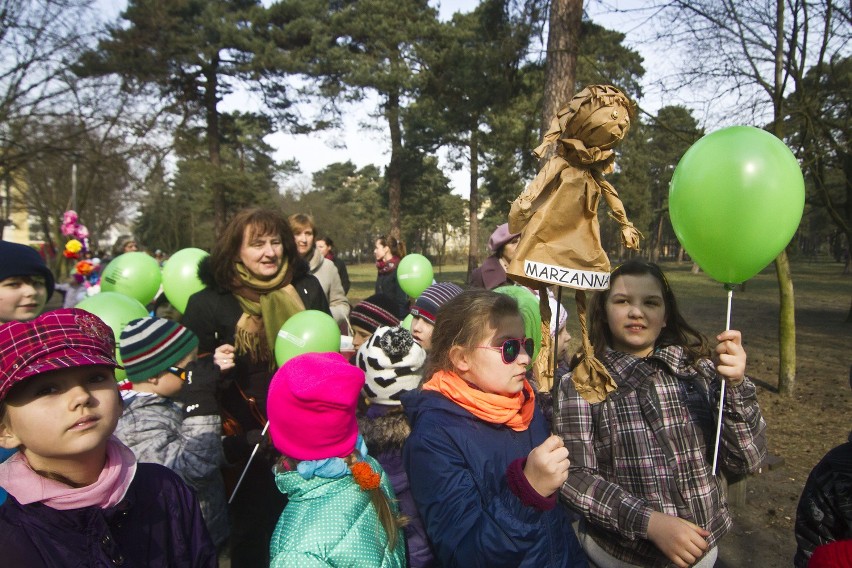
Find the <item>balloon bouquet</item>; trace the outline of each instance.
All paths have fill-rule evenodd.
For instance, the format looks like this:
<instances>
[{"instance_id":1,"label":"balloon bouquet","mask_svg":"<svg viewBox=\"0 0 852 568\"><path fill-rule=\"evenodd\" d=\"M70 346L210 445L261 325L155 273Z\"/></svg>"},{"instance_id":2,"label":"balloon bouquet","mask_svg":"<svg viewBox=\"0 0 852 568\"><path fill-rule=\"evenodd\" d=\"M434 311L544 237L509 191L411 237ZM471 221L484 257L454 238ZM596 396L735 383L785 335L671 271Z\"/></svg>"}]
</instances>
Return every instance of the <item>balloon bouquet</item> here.
<instances>
[{"instance_id":1,"label":"balloon bouquet","mask_svg":"<svg viewBox=\"0 0 852 568\"><path fill-rule=\"evenodd\" d=\"M68 259L77 261L71 271L71 277L76 281L77 285L85 287L85 295L93 295L99 291L100 271L100 260L87 258L89 230L80 222L78 214L72 210L64 211L61 227L61 233L68 238L63 251L63 256Z\"/></svg>"},{"instance_id":2,"label":"balloon bouquet","mask_svg":"<svg viewBox=\"0 0 852 568\"><path fill-rule=\"evenodd\" d=\"M131 321L148 315L147 305L154 299L162 284L164 292L172 305L183 314L189 297L205 287L197 277L198 263L208 254L202 250L189 248L176 252L161 271L157 260L142 252L130 252L122 254L109 263L101 277L101 292L86 299L76 306L98 316L113 330L117 345L122 330ZM126 378L124 370L116 370L116 378L121 384ZM117 348L115 357L121 365L120 355Z\"/></svg>"},{"instance_id":3,"label":"balloon bouquet","mask_svg":"<svg viewBox=\"0 0 852 568\"><path fill-rule=\"evenodd\" d=\"M784 250L799 226L804 206L804 181L797 159L783 142L768 132L750 126L734 126L717 131L700 138L684 155L674 171L669 194L669 212L676 236L692 259L710 276L725 286L728 298L726 330L730 328L733 287L756 275ZM722 381L713 468L716 472L725 387Z\"/></svg>"}]
</instances>

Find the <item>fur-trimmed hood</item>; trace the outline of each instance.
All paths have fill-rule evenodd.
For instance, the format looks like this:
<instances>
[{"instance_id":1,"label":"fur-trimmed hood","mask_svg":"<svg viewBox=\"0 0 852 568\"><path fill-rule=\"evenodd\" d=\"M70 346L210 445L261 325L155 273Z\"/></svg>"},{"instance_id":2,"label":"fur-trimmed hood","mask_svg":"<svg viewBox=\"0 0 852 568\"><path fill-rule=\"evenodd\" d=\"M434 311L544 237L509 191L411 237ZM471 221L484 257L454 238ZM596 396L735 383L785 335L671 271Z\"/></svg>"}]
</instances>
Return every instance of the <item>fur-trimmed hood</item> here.
<instances>
[{"instance_id":1,"label":"fur-trimmed hood","mask_svg":"<svg viewBox=\"0 0 852 568\"><path fill-rule=\"evenodd\" d=\"M366 414L358 417L359 430L363 437L372 455L378 455L391 451L400 451L411 432L409 423L401 407L372 404L368 409Z\"/></svg>"}]
</instances>

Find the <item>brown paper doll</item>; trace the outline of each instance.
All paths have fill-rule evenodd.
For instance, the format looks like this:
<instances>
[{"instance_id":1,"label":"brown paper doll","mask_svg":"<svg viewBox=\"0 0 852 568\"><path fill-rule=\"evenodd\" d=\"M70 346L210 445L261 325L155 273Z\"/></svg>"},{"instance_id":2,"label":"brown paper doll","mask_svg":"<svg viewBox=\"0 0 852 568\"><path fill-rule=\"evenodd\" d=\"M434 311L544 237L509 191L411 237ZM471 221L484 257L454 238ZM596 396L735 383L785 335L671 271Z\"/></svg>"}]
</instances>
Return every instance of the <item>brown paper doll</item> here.
<instances>
[{"instance_id":1,"label":"brown paper doll","mask_svg":"<svg viewBox=\"0 0 852 568\"><path fill-rule=\"evenodd\" d=\"M594 358L585 323L585 290L606 290L609 286L610 262L601 243L597 210L601 195L606 200L611 215L621 226L621 238L624 246L638 251L641 234L629 221L615 188L603 178L614 169L614 148L627 135L634 112L632 102L617 88L607 85L591 85L575 95L567 105L559 110L541 144L534 152L541 159L550 151L551 156L536 177L512 204L509 216L509 231L522 234L515 255L507 271L509 278L525 286L540 290L552 285L574 288L583 341L581 361L573 376L578 392L589 402L601 402L616 386L602 364ZM541 305L543 321L549 321L549 307L546 301Z\"/></svg>"}]
</instances>

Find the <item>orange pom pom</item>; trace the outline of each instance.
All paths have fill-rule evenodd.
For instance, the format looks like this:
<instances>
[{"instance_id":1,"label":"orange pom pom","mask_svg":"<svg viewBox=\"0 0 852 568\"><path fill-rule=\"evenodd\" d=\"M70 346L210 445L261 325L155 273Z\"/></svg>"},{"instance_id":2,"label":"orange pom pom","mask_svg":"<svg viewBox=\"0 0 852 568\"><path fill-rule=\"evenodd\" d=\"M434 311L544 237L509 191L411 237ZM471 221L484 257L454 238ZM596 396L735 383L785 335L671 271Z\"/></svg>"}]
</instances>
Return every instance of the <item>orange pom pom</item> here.
<instances>
[{"instance_id":1,"label":"orange pom pom","mask_svg":"<svg viewBox=\"0 0 852 568\"><path fill-rule=\"evenodd\" d=\"M379 474L373 471L369 463L362 461L354 464L350 467L353 477L363 491L379 489L381 476Z\"/></svg>"}]
</instances>

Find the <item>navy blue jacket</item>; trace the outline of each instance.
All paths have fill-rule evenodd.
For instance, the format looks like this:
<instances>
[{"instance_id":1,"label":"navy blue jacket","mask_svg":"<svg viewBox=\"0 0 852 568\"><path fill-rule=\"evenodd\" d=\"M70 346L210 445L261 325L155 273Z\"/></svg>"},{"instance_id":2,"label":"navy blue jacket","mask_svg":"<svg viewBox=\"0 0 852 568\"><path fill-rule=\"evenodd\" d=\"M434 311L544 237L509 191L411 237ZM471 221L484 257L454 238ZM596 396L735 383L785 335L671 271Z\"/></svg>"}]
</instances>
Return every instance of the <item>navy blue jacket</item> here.
<instances>
[{"instance_id":1,"label":"navy blue jacket","mask_svg":"<svg viewBox=\"0 0 852 568\"><path fill-rule=\"evenodd\" d=\"M138 463L136 474L124 498L115 506L105 509L94 506L70 510L57 510L40 503L21 505L10 495L0 510L0 565L34 568L73 568L111 566L159 568L214 567L218 565L217 554L206 528L195 495L174 472L158 464Z\"/></svg>"},{"instance_id":2,"label":"navy blue jacket","mask_svg":"<svg viewBox=\"0 0 852 568\"><path fill-rule=\"evenodd\" d=\"M442 566L485 567L584 567L588 564L571 525L571 519L562 505L546 512L524 505L508 486L506 472L510 463L525 456L549 436L547 425L538 407L528 430L517 432L505 426L484 422L435 391L413 391L402 396L403 406L412 426L412 432L404 447L404 460L412 492L435 554Z\"/></svg>"}]
</instances>

